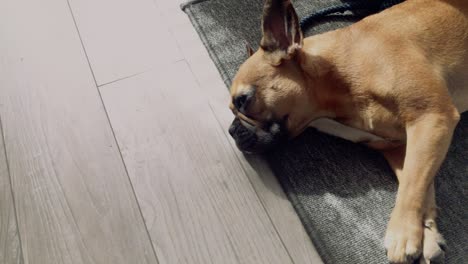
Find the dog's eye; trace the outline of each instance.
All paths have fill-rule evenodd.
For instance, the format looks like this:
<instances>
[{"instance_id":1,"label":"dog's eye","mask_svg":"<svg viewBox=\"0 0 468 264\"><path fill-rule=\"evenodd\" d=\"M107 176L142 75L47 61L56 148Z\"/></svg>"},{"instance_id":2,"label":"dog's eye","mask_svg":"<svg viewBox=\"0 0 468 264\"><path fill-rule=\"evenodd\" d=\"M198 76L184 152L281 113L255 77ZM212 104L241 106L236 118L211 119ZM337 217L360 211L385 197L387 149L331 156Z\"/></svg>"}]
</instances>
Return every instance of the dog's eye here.
<instances>
[{"instance_id":1,"label":"dog's eye","mask_svg":"<svg viewBox=\"0 0 468 264\"><path fill-rule=\"evenodd\" d=\"M249 97L247 94L242 94L233 98L233 103L236 108L240 111L245 110L246 106L248 105Z\"/></svg>"},{"instance_id":2,"label":"dog's eye","mask_svg":"<svg viewBox=\"0 0 468 264\"><path fill-rule=\"evenodd\" d=\"M233 103L236 109L240 112L244 114L246 114L248 109L254 98L255 97L251 94L241 94L233 98Z\"/></svg>"}]
</instances>

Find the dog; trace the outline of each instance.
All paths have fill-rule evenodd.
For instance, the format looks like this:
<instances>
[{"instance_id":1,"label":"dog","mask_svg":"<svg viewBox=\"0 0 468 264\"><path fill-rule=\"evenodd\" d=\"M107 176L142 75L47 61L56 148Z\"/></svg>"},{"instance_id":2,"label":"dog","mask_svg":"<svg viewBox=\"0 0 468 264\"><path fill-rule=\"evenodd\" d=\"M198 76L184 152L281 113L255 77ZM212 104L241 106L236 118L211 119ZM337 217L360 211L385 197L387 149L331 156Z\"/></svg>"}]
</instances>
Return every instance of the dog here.
<instances>
[{"instance_id":1,"label":"dog","mask_svg":"<svg viewBox=\"0 0 468 264\"><path fill-rule=\"evenodd\" d=\"M249 57L240 67L232 83L230 108L235 116L229 131L241 151L255 153L269 150L280 142L296 137L308 127L312 126L323 132L364 144L382 153L397 176L399 184L395 205L388 223L384 243L389 261L393 263L406 263L418 259L422 264L444 259L444 240L437 229L434 178L445 157L461 113L468 110L468 2L461 0L409 0L366 18L350 26L303 39L297 15L290 0L266 0L264 4L260 48L254 52L249 48Z\"/></svg>"}]
</instances>

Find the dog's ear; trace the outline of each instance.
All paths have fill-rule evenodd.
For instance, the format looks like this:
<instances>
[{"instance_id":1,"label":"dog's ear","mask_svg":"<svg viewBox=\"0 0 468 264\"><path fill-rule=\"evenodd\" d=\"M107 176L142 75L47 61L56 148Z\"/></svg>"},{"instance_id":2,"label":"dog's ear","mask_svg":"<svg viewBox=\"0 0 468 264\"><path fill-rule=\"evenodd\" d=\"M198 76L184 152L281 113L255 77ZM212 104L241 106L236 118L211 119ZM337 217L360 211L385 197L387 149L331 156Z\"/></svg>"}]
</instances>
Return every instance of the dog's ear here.
<instances>
[{"instance_id":1,"label":"dog's ear","mask_svg":"<svg viewBox=\"0 0 468 264\"><path fill-rule=\"evenodd\" d=\"M253 55L254 53L254 51L248 42L246 42L245 45L248 56L249 57Z\"/></svg>"},{"instance_id":2,"label":"dog's ear","mask_svg":"<svg viewBox=\"0 0 468 264\"><path fill-rule=\"evenodd\" d=\"M260 44L261 48L265 51L265 55L273 65L279 65L284 60L290 59L295 55L296 51L302 47L303 41L303 35L299 23L298 17L290 0L266 0L264 6L262 24L263 36Z\"/></svg>"}]
</instances>

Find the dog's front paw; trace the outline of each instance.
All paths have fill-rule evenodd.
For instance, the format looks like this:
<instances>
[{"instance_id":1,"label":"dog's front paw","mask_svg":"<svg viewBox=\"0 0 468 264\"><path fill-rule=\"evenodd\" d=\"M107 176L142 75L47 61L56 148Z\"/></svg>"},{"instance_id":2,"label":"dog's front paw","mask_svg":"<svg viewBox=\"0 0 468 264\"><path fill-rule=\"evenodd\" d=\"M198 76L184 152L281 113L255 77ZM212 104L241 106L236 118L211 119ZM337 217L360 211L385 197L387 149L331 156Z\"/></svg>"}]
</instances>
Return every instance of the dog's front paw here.
<instances>
[{"instance_id":1,"label":"dog's front paw","mask_svg":"<svg viewBox=\"0 0 468 264\"><path fill-rule=\"evenodd\" d=\"M412 217L407 215L393 214L389 222L385 238L385 247L387 251L387 257L391 263L411 263L421 255L423 247L422 248L423 232L423 226L420 220L418 221L417 217Z\"/></svg>"},{"instance_id":2,"label":"dog's front paw","mask_svg":"<svg viewBox=\"0 0 468 264\"><path fill-rule=\"evenodd\" d=\"M445 241L442 236L438 231L435 222L432 220L426 220L424 224L424 228L423 251L423 255L420 260L420 264L439 263L443 263L445 258L445 251L446 245Z\"/></svg>"}]
</instances>

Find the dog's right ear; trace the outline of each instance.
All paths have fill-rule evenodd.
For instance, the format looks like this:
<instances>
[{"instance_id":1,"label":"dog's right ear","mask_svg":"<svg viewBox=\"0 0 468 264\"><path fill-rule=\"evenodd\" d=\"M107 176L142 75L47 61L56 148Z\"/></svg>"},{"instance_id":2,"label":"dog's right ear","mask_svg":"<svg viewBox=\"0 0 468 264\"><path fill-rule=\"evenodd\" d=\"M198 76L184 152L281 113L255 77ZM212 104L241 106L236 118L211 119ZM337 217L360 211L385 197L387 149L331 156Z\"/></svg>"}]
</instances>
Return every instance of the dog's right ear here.
<instances>
[{"instance_id":1,"label":"dog's right ear","mask_svg":"<svg viewBox=\"0 0 468 264\"><path fill-rule=\"evenodd\" d=\"M303 35L299 23L298 17L290 0L266 0L264 4L262 24L263 35L260 46L265 52L265 57L274 65L279 65L284 60L291 59L302 46L303 42Z\"/></svg>"}]
</instances>

